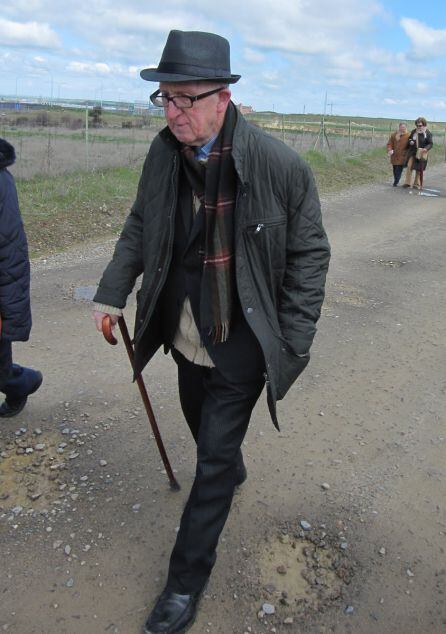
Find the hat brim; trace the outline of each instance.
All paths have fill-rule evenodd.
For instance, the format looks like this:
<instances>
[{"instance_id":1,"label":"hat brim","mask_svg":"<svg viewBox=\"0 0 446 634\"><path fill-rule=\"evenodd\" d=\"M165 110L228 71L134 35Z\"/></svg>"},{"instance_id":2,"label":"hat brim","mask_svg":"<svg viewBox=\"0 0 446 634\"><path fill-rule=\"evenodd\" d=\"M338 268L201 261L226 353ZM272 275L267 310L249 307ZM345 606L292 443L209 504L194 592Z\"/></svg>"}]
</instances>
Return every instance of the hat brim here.
<instances>
[{"instance_id":1,"label":"hat brim","mask_svg":"<svg viewBox=\"0 0 446 634\"><path fill-rule=\"evenodd\" d=\"M155 68L149 68L141 70L140 74L141 78L147 81L162 82L169 82L176 83L183 82L200 81L219 82L231 84L236 82L242 77L239 75L230 75L230 77L207 77L199 76L160 72Z\"/></svg>"}]
</instances>

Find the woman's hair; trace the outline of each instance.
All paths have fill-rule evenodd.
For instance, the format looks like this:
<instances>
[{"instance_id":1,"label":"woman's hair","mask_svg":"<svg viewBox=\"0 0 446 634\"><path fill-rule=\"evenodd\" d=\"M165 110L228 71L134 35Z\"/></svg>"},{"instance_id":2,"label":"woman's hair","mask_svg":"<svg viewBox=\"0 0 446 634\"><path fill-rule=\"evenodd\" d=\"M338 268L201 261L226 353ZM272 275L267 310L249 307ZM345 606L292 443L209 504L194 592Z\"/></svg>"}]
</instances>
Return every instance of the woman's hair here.
<instances>
[{"instance_id":1,"label":"woman's hair","mask_svg":"<svg viewBox=\"0 0 446 634\"><path fill-rule=\"evenodd\" d=\"M415 120L415 124L416 126L419 122L420 123L424 126L428 125L427 124L427 122L425 118L423 117L419 117Z\"/></svg>"}]
</instances>

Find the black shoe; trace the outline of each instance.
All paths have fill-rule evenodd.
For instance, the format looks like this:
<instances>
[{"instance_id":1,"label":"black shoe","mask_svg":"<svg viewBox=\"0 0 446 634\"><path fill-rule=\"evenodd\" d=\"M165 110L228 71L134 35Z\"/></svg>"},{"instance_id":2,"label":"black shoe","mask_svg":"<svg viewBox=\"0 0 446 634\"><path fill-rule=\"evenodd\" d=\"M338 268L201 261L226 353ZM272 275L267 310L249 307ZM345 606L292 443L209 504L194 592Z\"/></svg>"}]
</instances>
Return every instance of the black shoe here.
<instances>
[{"instance_id":1,"label":"black shoe","mask_svg":"<svg viewBox=\"0 0 446 634\"><path fill-rule=\"evenodd\" d=\"M23 371L17 376L26 378L26 384L24 388L25 393L21 396L12 396L11 393L15 390L18 395L19 391L16 386L17 380L14 376L4 388L6 395L5 401L0 406L0 417L6 418L18 415L23 409L27 402L28 396L37 391L41 385L43 380L43 376L41 372L25 368L19 368Z\"/></svg>"},{"instance_id":2,"label":"black shoe","mask_svg":"<svg viewBox=\"0 0 446 634\"><path fill-rule=\"evenodd\" d=\"M241 451L240 452L236 468L236 478L235 485L236 487L241 485L246 481L247 477L247 472L246 467L244 463L243 458Z\"/></svg>"},{"instance_id":3,"label":"black shoe","mask_svg":"<svg viewBox=\"0 0 446 634\"><path fill-rule=\"evenodd\" d=\"M398 182L394 182L393 185L393 187L397 187L398 186Z\"/></svg>"},{"instance_id":4,"label":"black shoe","mask_svg":"<svg viewBox=\"0 0 446 634\"><path fill-rule=\"evenodd\" d=\"M201 594L200 592L185 595L172 592L165 589L158 599L153 609L146 622L143 630L144 634L183 634L192 625L195 619L198 602Z\"/></svg>"}]
</instances>

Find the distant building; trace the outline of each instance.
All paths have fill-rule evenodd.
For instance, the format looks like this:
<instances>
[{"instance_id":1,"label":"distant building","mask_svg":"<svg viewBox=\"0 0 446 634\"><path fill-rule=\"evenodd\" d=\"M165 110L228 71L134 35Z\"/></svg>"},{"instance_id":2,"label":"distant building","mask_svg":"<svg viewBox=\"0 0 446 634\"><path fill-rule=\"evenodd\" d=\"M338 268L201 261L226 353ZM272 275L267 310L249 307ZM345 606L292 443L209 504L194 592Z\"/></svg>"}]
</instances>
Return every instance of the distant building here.
<instances>
[{"instance_id":1,"label":"distant building","mask_svg":"<svg viewBox=\"0 0 446 634\"><path fill-rule=\"evenodd\" d=\"M249 114L254 112L253 107L248 105L244 105L241 103L237 105L237 107L242 114Z\"/></svg>"}]
</instances>

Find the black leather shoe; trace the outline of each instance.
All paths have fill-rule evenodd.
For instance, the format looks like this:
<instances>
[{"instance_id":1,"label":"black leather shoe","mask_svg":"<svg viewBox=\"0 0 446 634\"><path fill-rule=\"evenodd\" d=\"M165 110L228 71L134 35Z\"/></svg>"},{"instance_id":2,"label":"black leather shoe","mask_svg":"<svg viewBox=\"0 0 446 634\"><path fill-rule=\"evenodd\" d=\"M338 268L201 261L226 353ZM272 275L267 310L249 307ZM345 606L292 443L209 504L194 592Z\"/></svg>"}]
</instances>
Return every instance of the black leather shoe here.
<instances>
[{"instance_id":1,"label":"black leather shoe","mask_svg":"<svg viewBox=\"0 0 446 634\"><path fill-rule=\"evenodd\" d=\"M153 609L146 622L143 630L144 634L181 634L187 631L193 623L195 619L198 602L201 594L200 592L184 595L164 590L158 599Z\"/></svg>"}]
</instances>

